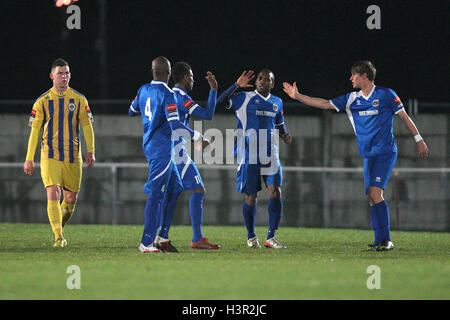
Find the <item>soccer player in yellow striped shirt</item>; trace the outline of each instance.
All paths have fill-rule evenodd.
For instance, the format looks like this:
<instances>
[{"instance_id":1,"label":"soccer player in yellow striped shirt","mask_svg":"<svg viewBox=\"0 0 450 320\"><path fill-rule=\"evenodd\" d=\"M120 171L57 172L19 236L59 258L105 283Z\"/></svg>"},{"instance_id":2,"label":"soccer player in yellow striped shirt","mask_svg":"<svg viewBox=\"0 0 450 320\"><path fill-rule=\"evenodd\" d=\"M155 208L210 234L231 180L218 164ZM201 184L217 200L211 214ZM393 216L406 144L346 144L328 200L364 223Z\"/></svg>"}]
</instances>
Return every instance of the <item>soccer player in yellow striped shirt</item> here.
<instances>
[{"instance_id":1,"label":"soccer player in yellow striped shirt","mask_svg":"<svg viewBox=\"0 0 450 320\"><path fill-rule=\"evenodd\" d=\"M63 228L73 214L81 184L82 172L82 156L79 135L80 127L82 128L87 146L86 162L88 167L93 167L95 163L95 152L94 133L92 125L93 119L86 97L68 86L71 75L69 65L65 60L58 58L52 64L50 76L53 82L53 87L38 98L32 108L29 124L31 129L24 169L25 174L31 175L35 169L34 158L37 145L42 131L41 152L41 174L47 195L47 213L55 239L54 247L66 247L67 242L63 235ZM60 203L62 193L64 200Z\"/></svg>"}]
</instances>

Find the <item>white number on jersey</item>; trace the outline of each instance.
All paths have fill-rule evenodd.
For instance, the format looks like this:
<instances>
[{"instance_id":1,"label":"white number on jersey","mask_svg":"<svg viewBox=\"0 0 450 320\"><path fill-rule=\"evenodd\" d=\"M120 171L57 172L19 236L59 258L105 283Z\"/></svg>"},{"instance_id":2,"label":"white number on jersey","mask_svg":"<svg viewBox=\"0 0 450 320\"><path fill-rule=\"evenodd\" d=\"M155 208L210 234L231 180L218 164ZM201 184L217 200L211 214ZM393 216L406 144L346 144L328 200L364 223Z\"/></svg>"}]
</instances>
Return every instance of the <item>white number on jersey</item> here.
<instances>
[{"instance_id":1,"label":"white number on jersey","mask_svg":"<svg viewBox=\"0 0 450 320\"><path fill-rule=\"evenodd\" d=\"M151 105L150 102L151 101L149 97L146 102L145 109L145 115L148 116L149 121L153 120L152 119Z\"/></svg>"}]
</instances>

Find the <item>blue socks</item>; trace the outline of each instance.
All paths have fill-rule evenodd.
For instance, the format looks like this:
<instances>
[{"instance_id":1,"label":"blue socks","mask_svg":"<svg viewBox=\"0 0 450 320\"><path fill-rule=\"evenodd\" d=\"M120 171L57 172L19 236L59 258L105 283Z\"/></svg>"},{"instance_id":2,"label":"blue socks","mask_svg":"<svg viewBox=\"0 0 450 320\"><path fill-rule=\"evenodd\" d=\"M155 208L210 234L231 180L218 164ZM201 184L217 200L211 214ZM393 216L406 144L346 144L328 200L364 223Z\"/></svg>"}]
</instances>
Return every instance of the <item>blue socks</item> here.
<instances>
[{"instance_id":1,"label":"blue socks","mask_svg":"<svg viewBox=\"0 0 450 320\"><path fill-rule=\"evenodd\" d=\"M281 198L279 199L275 199L271 198L269 201L268 207L269 217L269 231L268 229L267 239L274 237L275 233L275 232L278 228L279 227L282 215L282 202Z\"/></svg>"},{"instance_id":2,"label":"blue socks","mask_svg":"<svg viewBox=\"0 0 450 320\"><path fill-rule=\"evenodd\" d=\"M370 216L372 228L374 231L374 246L378 246L381 242L383 240L381 227L380 224L376 210L375 206L371 206L370 209Z\"/></svg>"},{"instance_id":3,"label":"blue socks","mask_svg":"<svg viewBox=\"0 0 450 320\"><path fill-rule=\"evenodd\" d=\"M269 222L269 226L268 230L267 239L274 237L276 231L279 227L282 215L282 199L270 199L268 204ZM256 212L257 206L251 206L244 202L243 207L243 215L245 223L248 233L247 237L249 239L256 236L255 231L255 222Z\"/></svg>"},{"instance_id":4,"label":"blue socks","mask_svg":"<svg viewBox=\"0 0 450 320\"><path fill-rule=\"evenodd\" d=\"M390 234L390 220L389 209L387 205L386 201L383 201L378 203L373 206L375 208L379 223L379 227L381 230L381 241L385 240L390 241L391 241Z\"/></svg>"},{"instance_id":5,"label":"blue socks","mask_svg":"<svg viewBox=\"0 0 450 320\"><path fill-rule=\"evenodd\" d=\"M160 215L161 213L161 215L159 236L163 238L168 239L169 237L168 235L169 231L172 221L177 199L179 195L179 193L174 194L168 193L164 198L162 202L161 209Z\"/></svg>"},{"instance_id":6,"label":"blue socks","mask_svg":"<svg viewBox=\"0 0 450 320\"><path fill-rule=\"evenodd\" d=\"M379 245L383 240L391 241L390 234L390 222L389 209L385 200L370 207L370 215L372 227L375 236L374 245Z\"/></svg>"},{"instance_id":7,"label":"blue socks","mask_svg":"<svg viewBox=\"0 0 450 320\"><path fill-rule=\"evenodd\" d=\"M156 232L159 226L160 218L161 198L149 195L145 208L145 219L143 236L141 241L144 246L148 246L153 243L156 235Z\"/></svg>"},{"instance_id":8,"label":"blue socks","mask_svg":"<svg viewBox=\"0 0 450 320\"><path fill-rule=\"evenodd\" d=\"M201 226L203 221L203 207L204 193L200 193L192 192L189 203L189 207L191 222L193 229L193 237L192 241L196 242L203 238L202 230ZM167 194L164 198L162 202L161 209L161 223L160 227L159 236L168 240L169 236L168 235L172 221L177 199L179 195L179 193L175 194Z\"/></svg>"},{"instance_id":9,"label":"blue socks","mask_svg":"<svg viewBox=\"0 0 450 320\"><path fill-rule=\"evenodd\" d=\"M255 221L256 211L256 206L252 206L248 205L244 200L243 209L243 215L245 223L248 233L248 239L252 238L256 236L255 231Z\"/></svg>"},{"instance_id":10,"label":"blue socks","mask_svg":"<svg viewBox=\"0 0 450 320\"><path fill-rule=\"evenodd\" d=\"M202 227L203 213L203 205L204 193L193 192L190 197L189 204L189 208L191 220L193 231L193 237L191 241L196 242L203 238L202 230L201 225Z\"/></svg>"}]
</instances>

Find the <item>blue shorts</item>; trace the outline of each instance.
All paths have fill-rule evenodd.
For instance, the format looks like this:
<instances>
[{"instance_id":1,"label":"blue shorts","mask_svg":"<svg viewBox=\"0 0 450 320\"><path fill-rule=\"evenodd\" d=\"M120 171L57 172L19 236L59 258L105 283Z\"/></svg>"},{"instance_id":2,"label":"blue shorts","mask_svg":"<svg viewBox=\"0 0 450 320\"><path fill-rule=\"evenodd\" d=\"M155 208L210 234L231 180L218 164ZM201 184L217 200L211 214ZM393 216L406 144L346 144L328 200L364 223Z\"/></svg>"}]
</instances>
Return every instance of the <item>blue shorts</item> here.
<instances>
[{"instance_id":1,"label":"blue shorts","mask_svg":"<svg viewBox=\"0 0 450 320\"><path fill-rule=\"evenodd\" d=\"M183 162L176 165L182 181L183 190L193 190L205 187L204 186L201 176L195 164L186 152L183 155Z\"/></svg>"},{"instance_id":2,"label":"blue shorts","mask_svg":"<svg viewBox=\"0 0 450 320\"><path fill-rule=\"evenodd\" d=\"M364 175L365 191L368 195L368 190L371 186L380 188L385 189L397 159L397 152L392 153L383 154L372 157L364 158Z\"/></svg>"},{"instance_id":3,"label":"blue shorts","mask_svg":"<svg viewBox=\"0 0 450 320\"><path fill-rule=\"evenodd\" d=\"M266 186L273 185L282 186L282 168L280 163L278 162L276 173L271 170L266 170L269 168L256 164L250 164L244 163L238 167L237 176L237 192L248 194L255 194L262 189L261 180L262 178ZM263 174L269 172L271 174Z\"/></svg>"},{"instance_id":4,"label":"blue shorts","mask_svg":"<svg viewBox=\"0 0 450 320\"><path fill-rule=\"evenodd\" d=\"M147 181L144 186L144 193L151 194L157 196L163 197L167 193L178 193L182 191L182 184L181 179L175 164L171 158L166 158L164 159L153 159L149 161L149 176Z\"/></svg>"}]
</instances>

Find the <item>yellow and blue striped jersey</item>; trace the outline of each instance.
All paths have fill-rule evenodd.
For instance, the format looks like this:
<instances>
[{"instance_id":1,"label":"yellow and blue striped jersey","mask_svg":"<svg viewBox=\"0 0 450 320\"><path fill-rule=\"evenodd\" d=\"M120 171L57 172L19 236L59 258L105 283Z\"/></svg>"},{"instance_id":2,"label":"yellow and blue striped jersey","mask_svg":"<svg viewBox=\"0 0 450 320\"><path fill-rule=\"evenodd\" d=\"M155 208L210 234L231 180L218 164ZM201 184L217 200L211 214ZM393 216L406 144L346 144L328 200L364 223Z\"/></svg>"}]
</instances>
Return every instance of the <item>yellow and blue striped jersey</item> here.
<instances>
[{"instance_id":1,"label":"yellow and blue striped jersey","mask_svg":"<svg viewBox=\"0 0 450 320\"><path fill-rule=\"evenodd\" d=\"M41 158L49 158L70 163L77 162L82 162L80 140L79 136L80 126L92 126L93 117L87 101L86 97L82 94L69 87L65 92L60 93L52 88L40 96L36 101L33 106L29 122L30 127L41 129L43 126L42 141ZM94 150L88 150L89 153Z\"/></svg>"}]
</instances>

